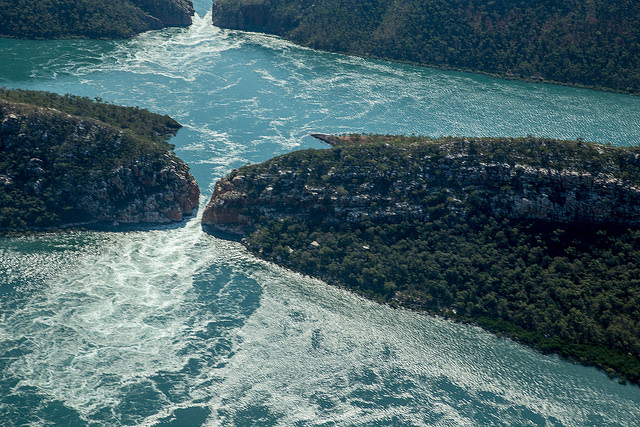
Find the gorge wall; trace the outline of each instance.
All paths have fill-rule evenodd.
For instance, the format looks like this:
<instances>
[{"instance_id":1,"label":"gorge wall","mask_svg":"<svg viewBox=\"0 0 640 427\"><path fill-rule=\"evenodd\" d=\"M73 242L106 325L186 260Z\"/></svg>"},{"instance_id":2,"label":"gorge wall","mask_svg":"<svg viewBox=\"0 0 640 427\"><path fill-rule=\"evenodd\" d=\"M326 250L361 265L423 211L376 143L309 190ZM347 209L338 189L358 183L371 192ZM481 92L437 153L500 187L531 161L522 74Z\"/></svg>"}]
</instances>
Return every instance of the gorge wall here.
<instances>
[{"instance_id":1,"label":"gorge wall","mask_svg":"<svg viewBox=\"0 0 640 427\"><path fill-rule=\"evenodd\" d=\"M3 155L0 161L0 229L19 230L23 229L66 226L71 224L103 221L111 223L167 223L182 220L198 207L199 189L187 166L171 152L171 148L163 139L175 133L179 125L169 118L157 116L160 121L168 121L168 126L155 140L142 137L132 132L89 117L79 117L51 108L8 101L0 98L0 151ZM121 113L124 107L108 106L110 114ZM130 109L131 113L154 117L151 113Z\"/></svg>"},{"instance_id":2,"label":"gorge wall","mask_svg":"<svg viewBox=\"0 0 640 427\"><path fill-rule=\"evenodd\" d=\"M262 164L238 169L217 183L211 200L204 212L203 223L227 231L243 234L265 221L290 216L322 221L358 223L365 220L383 223L397 223L403 221L429 221L435 212L445 210L458 216L465 216L472 210L482 209L497 216L567 223L639 225L640 221L640 182L637 170L640 165L640 149L611 147L594 144L528 138L520 139L483 139L403 140L394 143L394 137L344 137L320 136L323 140L337 145L329 150L309 150L278 157Z\"/></svg>"},{"instance_id":3,"label":"gorge wall","mask_svg":"<svg viewBox=\"0 0 640 427\"><path fill-rule=\"evenodd\" d=\"M194 13L193 4L191 0L167 0L163 1L153 0L131 0L131 2L145 12L159 21L162 25L167 27L176 26L187 26L191 24L191 17Z\"/></svg>"}]
</instances>

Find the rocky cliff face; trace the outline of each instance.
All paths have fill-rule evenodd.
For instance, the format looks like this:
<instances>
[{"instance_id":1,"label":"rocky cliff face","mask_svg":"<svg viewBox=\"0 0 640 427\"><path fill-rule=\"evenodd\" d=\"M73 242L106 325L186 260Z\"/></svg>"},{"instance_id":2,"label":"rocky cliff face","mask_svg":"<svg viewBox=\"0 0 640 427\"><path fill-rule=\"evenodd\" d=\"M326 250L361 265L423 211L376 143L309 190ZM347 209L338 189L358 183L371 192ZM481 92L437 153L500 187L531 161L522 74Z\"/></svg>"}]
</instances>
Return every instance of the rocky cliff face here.
<instances>
[{"instance_id":1,"label":"rocky cliff face","mask_svg":"<svg viewBox=\"0 0 640 427\"><path fill-rule=\"evenodd\" d=\"M163 26L187 26L191 24L191 17L194 13L193 3L189 0L168 0L164 1L156 0L132 0L133 3L147 13L161 22Z\"/></svg>"},{"instance_id":2,"label":"rocky cliff face","mask_svg":"<svg viewBox=\"0 0 640 427\"><path fill-rule=\"evenodd\" d=\"M213 3L212 14L213 24L224 28L269 33L284 36L287 32L295 27L299 22L303 4L309 3L305 1L299 3L291 3L286 11L276 11L273 2L269 0L218 0Z\"/></svg>"},{"instance_id":3,"label":"rocky cliff face","mask_svg":"<svg viewBox=\"0 0 640 427\"><path fill-rule=\"evenodd\" d=\"M199 189L187 166L170 151L169 145L143 139L128 132L94 119L66 114L56 110L0 100L0 151L4 155L0 162L0 229L15 229L64 226L69 224L102 221L121 223L166 223L183 220L185 216L191 215L198 205Z\"/></svg>"},{"instance_id":4,"label":"rocky cliff face","mask_svg":"<svg viewBox=\"0 0 640 427\"><path fill-rule=\"evenodd\" d=\"M79 188L63 187L57 189L56 193L60 196L74 202L74 208L85 213L96 220L130 224L135 223L161 223L180 222L187 216L191 216L198 205L199 189L187 166L174 155L170 153L166 153L159 158L152 159L142 158L130 161L114 170L104 179L92 182Z\"/></svg>"},{"instance_id":5,"label":"rocky cliff face","mask_svg":"<svg viewBox=\"0 0 640 427\"><path fill-rule=\"evenodd\" d=\"M255 2L239 4L234 8L228 8L222 7L216 2L214 2L212 12L214 17L213 20L214 26L223 23L225 28L234 29L245 29L249 31L258 31L263 30L268 27L268 21L270 21L270 12L268 6L263 2Z\"/></svg>"},{"instance_id":6,"label":"rocky cliff face","mask_svg":"<svg viewBox=\"0 0 640 427\"><path fill-rule=\"evenodd\" d=\"M203 215L203 224L222 231L245 234L264 221L291 216L309 221L348 222L354 224L364 221L395 223L403 221L428 221L436 215L450 214L462 216L479 209L495 216L566 223L640 225L640 149L611 147L579 142L528 139L481 139L411 140L395 141L390 137L358 140L323 136L324 140L337 144L333 149L303 151L275 158L261 165L248 166L234 171L216 184L215 191Z\"/></svg>"}]
</instances>

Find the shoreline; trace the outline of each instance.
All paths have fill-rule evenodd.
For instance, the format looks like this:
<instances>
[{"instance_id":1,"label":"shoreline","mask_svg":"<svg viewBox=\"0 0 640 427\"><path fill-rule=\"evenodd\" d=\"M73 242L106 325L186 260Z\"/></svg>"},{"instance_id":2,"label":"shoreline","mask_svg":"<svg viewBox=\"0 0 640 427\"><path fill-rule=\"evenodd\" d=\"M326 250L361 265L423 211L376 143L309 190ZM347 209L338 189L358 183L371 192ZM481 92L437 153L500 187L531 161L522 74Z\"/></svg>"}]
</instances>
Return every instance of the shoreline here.
<instances>
[{"instance_id":1,"label":"shoreline","mask_svg":"<svg viewBox=\"0 0 640 427\"><path fill-rule=\"evenodd\" d=\"M442 139L377 135L360 136L312 135L334 148L299 151L236 170L219 181L202 218L209 234L232 227L244 236L242 243L254 256L384 304L471 323L497 335L507 337L545 353L554 353L585 365L596 366L623 382L640 383L640 361L635 338L624 344L625 331L609 328L608 318L633 319L638 311L619 296L633 285L640 252L640 210L636 197L625 205L612 201L621 210L603 215L591 209L608 197L610 185L593 178L606 169L607 159L622 161L622 152L636 159L637 148L611 148L586 142L520 138ZM634 166L618 172L616 189L633 188L640 179ZM610 248L620 246L629 250L611 255ZM608 306L592 308L597 301L610 301ZM547 173L568 168L573 174ZM573 203L575 193L584 198L581 204ZM602 273L601 262L606 262L610 273Z\"/></svg>"},{"instance_id":2,"label":"shoreline","mask_svg":"<svg viewBox=\"0 0 640 427\"><path fill-rule=\"evenodd\" d=\"M593 367L606 374L611 380L616 381L621 385L629 385L640 387L640 378L629 378L625 373L606 364L600 363L587 357L594 352L608 351L615 359L628 359L633 362L633 356L595 344L580 344L559 340L554 337L546 337L538 331L530 331L502 319L483 316L473 317L457 314L455 309L448 308L426 307L397 300L385 300L368 295L364 292L347 286L320 274L309 274L301 270L295 269L283 262L278 262L256 250L252 250L250 246L243 237L240 241L247 251L258 259L267 262L295 273L321 281L327 285L346 291L372 302L386 306L392 309L407 310L417 314L442 319L464 325L469 325L477 327L500 338L508 339L544 355L556 355L566 362L578 364L585 367ZM205 232L219 238L223 238L206 230ZM569 350L581 350L578 355Z\"/></svg>"}]
</instances>

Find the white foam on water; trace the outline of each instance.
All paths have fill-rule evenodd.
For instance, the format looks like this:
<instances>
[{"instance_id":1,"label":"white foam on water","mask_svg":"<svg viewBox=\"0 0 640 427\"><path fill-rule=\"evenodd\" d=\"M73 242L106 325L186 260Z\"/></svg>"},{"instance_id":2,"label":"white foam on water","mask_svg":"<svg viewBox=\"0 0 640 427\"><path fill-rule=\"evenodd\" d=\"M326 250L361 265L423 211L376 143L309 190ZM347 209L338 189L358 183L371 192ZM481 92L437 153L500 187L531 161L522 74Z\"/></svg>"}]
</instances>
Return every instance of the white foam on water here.
<instances>
[{"instance_id":1,"label":"white foam on water","mask_svg":"<svg viewBox=\"0 0 640 427\"><path fill-rule=\"evenodd\" d=\"M260 414L280 425L320 425L325 422L353 425L390 424L423 425L478 425L484 412L486 422L504 425L523 423L522 417L530 414L549 423L554 420L566 426L589 424L590 417L599 415L599 407L590 405L595 401L606 402L608 417L616 413L620 421L637 419L640 413L636 400L623 398L612 402L607 390L600 389L600 378L592 382L563 369L570 366L583 374L587 368L573 367L553 357L546 357L512 342L501 340L479 329L378 305L314 280L271 266L254 269L253 277L262 284L264 291L260 306L238 333L239 337L235 355L219 374L225 379L215 387L217 396L212 407L211 425L242 425L243 414ZM604 425L611 420L602 416Z\"/></svg>"},{"instance_id":2,"label":"white foam on water","mask_svg":"<svg viewBox=\"0 0 640 427\"><path fill-rule=\"evenodd\" d=\"M4 373L19 380L12 392L19 394L30 387L51 401L61 402L86 420L109 424L153 425L182 409L201 407L210 413L206 425L244 425L252 421L279 425L336 423L346 425L380 424L437 425L520 424L525 416L561 425L587 425L594 416L610 425L640 418L639 402L595 370L571 365L470 327L406 311L384 307L318 281L254 259L238 243L222 241L202 233L198 219L191 220L182 228L120 233L92 233L101 243L81 254L60 273L45 280L40 288L16 310L4 314L0 337L8 341L26 340L29 351L12 361ZM252 294L251 281L259 287L259 304L253 309L242 309L242 299ZM148 407L127 407L146 394Z\"/></svg>"},{"instance_id":3,"label":"white foam on water","mask_svg":"<svg viewBox=\"0 0 640 427\"><path fill-rule=\"evenodd\" d=\"M206 66L211 66L212 78L215 79L213 68L221 52L238 46L238 42L224 36L220 29L211 25L211 11L201 17L194 15L192 25L187 28L169 28L158 31L150 31L139 35L129 40L119 42L115 50L103 55L102 62L99 66L101 72L125 72L137 74L158 75L186 82L193 82L203 71ZM80 76L96 71L96 65L85 67L77 67L75 73Z\"/></svg>"},{"instance_id":4,"label":"white foam on water","mask_svg":"<svg viewBox=\"0 0 640 427\"><path fill-rule=\"evenodd\" d=\"M211 425L248 424L252 419L281 425L360 424L454 425L559 423L569 425L632 423L640 419L638 390L619 386L600 373L541 355L473 328L380 306L306 277L254 260L238 243L225 242L202 233L197 218L180 228L120 233L79 233L89 242L79 243L58 236L50 239L59 251L46 247L19 254L10 247L0 247L1 283L21 282L24 292L17 309L1 312L0 340L24 343L24 354L15 357L2 374L19 380L12 392L18 395L31 387L39 394L75 410L84 420L107 424L152 425L182 408L207 408ZM259 161L304 145L303 136L311 132L363 132L480 135L543 135L628 143L639 137L638 98L542 85L524 84L310 51L272 36L213 28L209 13L186 29L167 29L116 42L54 42L52 46L74 45L90 59L80 61L77 54L47 60L39 87L69 79L57 89L91 86L107 98L168 113L184 123L176 152L189 157L191 166L207 169L202 191L211 193L216 178L245 163ZM256 309L244 307L245 298L260 296ZM148 404L132 408L126 405L146 395Z\"/></svg>"},{"instance_id":5,"label":"white foam on water","mask_svg":"<svg viewBox=\"0 0 640 427\"><path fill-rule=\"evenodd\" d=\"M15 340L26 340L31 343L28 352L8 366L8 373L19 380L15 392L31 387L53 400L62 402L88 420L102 409L112 410L122 404L127 387L144 385L156 389L148 379L160 371L177 372L184 368L190 356L183 353L187 338L200 329L198 316L206 313L197 312L197 300L192 287L192 278L198 271L211 265L219 256L214 240L202 233L199 220L194 218L180 228L118 233L97 253L85 255L67 271L49 280L43 288L14 312L6 313L2 327L3 336ZM155 390L160 401L163 395Z\"/></svg>"}]
</instances>

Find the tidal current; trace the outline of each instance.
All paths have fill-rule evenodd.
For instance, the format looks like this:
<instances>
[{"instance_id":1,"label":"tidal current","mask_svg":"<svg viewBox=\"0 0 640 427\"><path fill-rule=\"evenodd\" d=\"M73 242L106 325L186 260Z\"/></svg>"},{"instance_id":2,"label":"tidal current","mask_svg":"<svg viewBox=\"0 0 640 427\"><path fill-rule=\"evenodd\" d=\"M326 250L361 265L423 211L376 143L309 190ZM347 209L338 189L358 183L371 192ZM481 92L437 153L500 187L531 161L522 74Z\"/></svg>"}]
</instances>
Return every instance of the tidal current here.
<instances>
[{"instance_id":1,"label":"tidal current","mask_svg":"<svg viewBox=\"0 0 640 427\"><path fill-rule=\"evenodd\" d=\"M315 280L255 259L239 244L204 234L197 216L178 226L117 232L79 231L0 239L0 425L67 426L137 425L184 426L270 425L447 426L455 425L564 426L640 426L640 387L619 384L598 370L539 353L476 328L379 305ZM481 75L442 71L312 51L271 36L224 30L211 26L210 0L194 2L199 13L190 28L150 32L125 41L27 41L0 39L0 86L71 93L125 105L137 105L175 118L185 126L173 140L177 154L189 164L203 192L200 213L218 179L237 167L299 149L325 147L307 134L366 132L397 134L558 137L632 146L640 142L640 98L577 88L499 80Z\"/></svg>"}]
</instances>

